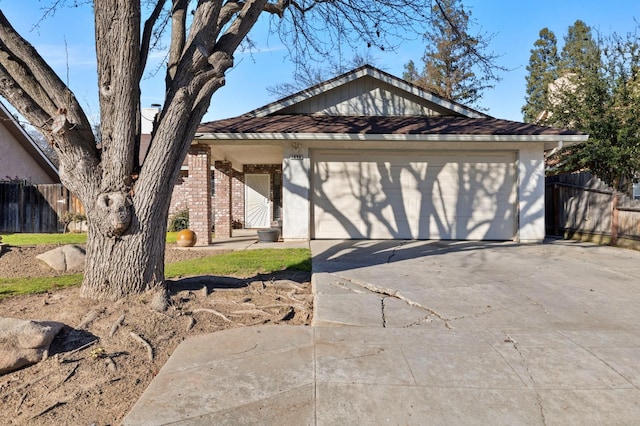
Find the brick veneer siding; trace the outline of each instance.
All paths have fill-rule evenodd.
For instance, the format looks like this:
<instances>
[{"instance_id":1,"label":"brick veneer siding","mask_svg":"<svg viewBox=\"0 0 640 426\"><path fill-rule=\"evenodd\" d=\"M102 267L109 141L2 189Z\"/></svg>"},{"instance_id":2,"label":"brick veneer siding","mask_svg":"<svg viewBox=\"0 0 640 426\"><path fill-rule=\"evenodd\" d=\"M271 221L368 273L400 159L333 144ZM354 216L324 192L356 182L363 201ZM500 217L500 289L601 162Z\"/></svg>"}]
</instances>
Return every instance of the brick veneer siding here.
<instances>
[{"instance_id":1,"label":"brick veneer siding","mask_svg":"<svg viewBox=\"0 0 640 426\"><path fill-rule=\"evenodd\" d=\"M211 173L210 150L208 146L203 146L195 145L190 147L187 157L187 161L189 169L189 177L187 181L187 196L189 211L189 228L196 233L198 246L207 245L211 243Z\"/></svg>"},{"instance_id":2,"label":"brick veneer siding","mask_svg":"<svg viewBox=\"0 0 640 426\"><path fill-rule=\"evenodd\" d=\"M225 161L215 161L214 166L214 174L215 196L214 200L215 220L215 238L230 238L232 235L232 213L231 209L232 201L232 180L234 173L231 162Z\"/></svg>"},{"instance_id":3,"label":"brick veneer siding","mask_svg":"<svg viewBox=\"0 0 640 426\"><path fill-rule=\"evenodd\" d=\"M234 170L232 180L232 188L231 190L232 194L231 199L232 228L237 229L243 229L245 225L245 199L244 174Z\"/></svg>"},{"instance_id":4,"label":"brick veneer siding","mask_svg":"<svg viewBox=\"0 0 640 426\"><path fill-rule=\"evenodd\" d=\"M170 215L175 213L181 210L188 209L188 187L187 180L189 179L188 172L182 170L176 181L172 194L169 211Z\"/></svg>"},{"instance_id":5,"label":"brick veneer siding","mask_svg":"<svg viewBox=\"0 0 640 426\"><path fill-rule=\"evenodd\" d=\"M267 174L271 175L270 194L271 203L270 216L271 221L275 220L274 200L281 200L281 193L276 197L276 187L281 192L282 165L245 165L242 173L233 169L230 162L216 161L214 165L213 180L215 187L214 196L210 198L210 213L211 221L214 225L216 238L231 238L232 229L242 229L245 225L245 194L244 177L245 173L252 174ZM170 214L190 208L197 197L203 197L201 186L203 177L201 172L196 176L189 172L183 171L176 181L170 205ZM191 167L188 158L185 164ZM276 185L276 180L281 183ZM195 154L190 152L190 156Z\"/></svg>"}]
</instances>

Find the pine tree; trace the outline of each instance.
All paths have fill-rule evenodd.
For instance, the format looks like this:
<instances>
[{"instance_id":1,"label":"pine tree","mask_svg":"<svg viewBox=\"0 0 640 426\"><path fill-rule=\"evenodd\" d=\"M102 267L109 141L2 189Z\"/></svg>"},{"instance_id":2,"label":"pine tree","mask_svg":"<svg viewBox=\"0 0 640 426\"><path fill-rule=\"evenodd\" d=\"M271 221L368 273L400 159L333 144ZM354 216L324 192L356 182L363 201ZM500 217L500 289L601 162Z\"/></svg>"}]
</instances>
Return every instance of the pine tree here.
<instances>
[{"instance_id":1,"label":"pine tree","mask_svg":"<svg viewBox=\"0 0 640 426\"><path fill-rule=\"evenodd\" d=\"M557 49L557 40L555 34L547 28L543 28L539 34L539 38L534 44L527 69L529 74L526 78L527 85L526 92L526 104L522 109L524 121L530 123L537 122L542 113L549 110L549 87L558 77L558 72L557 68L559 59Z\"/></svg>"},{"instance_id":2,"label":"pine tree","mask_svg":"<svg viewBox=\"0 0 640 426\"><path fill-rule=\"evenodd\" d=\"M432 6L429 29L424 33L425 49L422 59L423 68L420 72L412 60L406 64L403 78L427 90L447 99L470 105L476 105L483 95L483 91L493 87L492 83L500 80L495 72L504 69L495 65L496 54L486 52L492 37L483 34L473 35L469 33L475 21L471 19L471 13L465 9L460 0L441 0ZM478 61L478 57L485 59Z\"/></svg>"},{"instance_id":3,"label":"pine tree","mask_svg":"<svg viewBox=\"0 0 640 426\"><path fill-rule=\"evenodd\" d=\"M563 75L574 74L582 74L585 72L597 72L601 61L601 53L598 44L592 35L590 27L580 20L577 20L573 25L568 28L567 34L564 38L565 43L562 50L560 58L560 66Z\"/></svg>"}]
</instances>

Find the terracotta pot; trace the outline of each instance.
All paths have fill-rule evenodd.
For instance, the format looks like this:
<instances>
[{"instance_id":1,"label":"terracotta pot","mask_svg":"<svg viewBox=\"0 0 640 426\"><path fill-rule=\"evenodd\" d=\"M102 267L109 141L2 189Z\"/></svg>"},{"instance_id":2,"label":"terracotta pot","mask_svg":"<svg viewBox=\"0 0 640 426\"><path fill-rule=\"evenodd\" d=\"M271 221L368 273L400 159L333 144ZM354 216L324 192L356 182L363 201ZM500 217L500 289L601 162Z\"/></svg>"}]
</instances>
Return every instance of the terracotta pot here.
<instances>
[{"instance_id":1,"label":"terracotta pot","mask_svg":"<svg viewBox=\"0 0 640 426\"><path fill-rule=\"evenodd\" d=\"M190 247L194 246L197 240L196 234L192 230L186 229L178 232L176 242L179 247Z\"/></svg>"}]
</instances>

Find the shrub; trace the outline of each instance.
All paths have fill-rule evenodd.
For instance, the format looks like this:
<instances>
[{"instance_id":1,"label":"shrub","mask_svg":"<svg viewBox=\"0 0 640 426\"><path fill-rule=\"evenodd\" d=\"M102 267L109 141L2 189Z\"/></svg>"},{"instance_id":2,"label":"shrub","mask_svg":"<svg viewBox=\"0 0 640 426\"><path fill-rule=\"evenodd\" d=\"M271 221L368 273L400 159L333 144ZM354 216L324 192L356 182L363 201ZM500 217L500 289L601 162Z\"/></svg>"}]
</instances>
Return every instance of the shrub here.
<instances>
[{"instance_id":1,"label":"shrub","mask_svg":"<svg viewBox=\"0 0 640 426\"><path fill-rule=\"evenodd\" d=\"M175 212L174 214L170 215L169 219L168 230L170 232L175 232L183 230L188 229L189 225L189 209L184 209Z\"/></svg>"}]
</instances>

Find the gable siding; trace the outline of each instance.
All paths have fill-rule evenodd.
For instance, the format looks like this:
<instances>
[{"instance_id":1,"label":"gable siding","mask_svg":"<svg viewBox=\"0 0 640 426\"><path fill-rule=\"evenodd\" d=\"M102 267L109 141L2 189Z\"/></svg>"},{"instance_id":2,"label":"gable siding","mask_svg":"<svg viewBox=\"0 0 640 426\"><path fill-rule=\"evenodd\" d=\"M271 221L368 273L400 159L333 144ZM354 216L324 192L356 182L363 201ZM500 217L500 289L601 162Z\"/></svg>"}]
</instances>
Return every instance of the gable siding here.
<instances>
[{"instance_id":1,"label":"gable siding","mask_svg":"<svg viewBox=\"0 0 640 426\"><path fill-rule=\"evenodd\" d=\"M27 152L7 129L5 126L0 124L0 180L11 179L23 179L33 183L55 183L52 178L48 175L36 161L29 152Z\"/></svg>"},{"instance_id":2,"label":"gable siding","mask_svg":"<svg viewBox=\"0 0 640 426\"><path fill-rule=\"evenodd\" d=\"M400 90L391 85L369 77L364 77L329 90L280 111L281 114L310 114L360 116L413 116L417 115L428 116L436 116L443 115L444 110L440 107L414 95Z\"/></svg>"}]
</instances>

